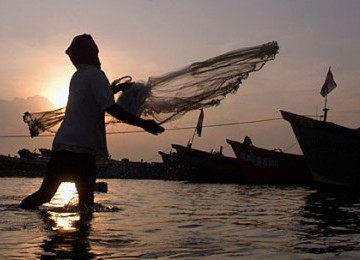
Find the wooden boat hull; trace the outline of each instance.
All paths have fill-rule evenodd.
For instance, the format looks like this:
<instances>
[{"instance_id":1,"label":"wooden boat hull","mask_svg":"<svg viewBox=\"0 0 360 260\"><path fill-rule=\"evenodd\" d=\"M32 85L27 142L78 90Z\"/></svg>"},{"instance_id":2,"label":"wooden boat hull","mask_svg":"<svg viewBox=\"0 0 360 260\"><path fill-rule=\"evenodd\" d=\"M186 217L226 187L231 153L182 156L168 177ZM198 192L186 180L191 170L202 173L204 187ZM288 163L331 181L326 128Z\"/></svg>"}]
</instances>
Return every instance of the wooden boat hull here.
<instances>
[{"instance_id":1,"label":"wooden boat hull","mask_svg":"<svg viewBox=\"0 0 360 260\"><path fill-rule=\"evenodd\" d=\"M177 155L183 165L187 167L187 180L191 182L210 183L235 183L237 184L244 183L244 179L240 168L236 159L218 154L203 151L175 144L171 146L176 149Z\"/></svg>"},{"instance_id":2,"label":"wooden boat hull","mask_svg":"<svg viewBox=\"0 0 360 260\"><path fill-rule=\"evenodd\" d=\"M187 178L187 172L188 170L186 166L182 164L181 160L179 159L177 154L175 153L168 153L160 151L158 152L161 157L166 170L166 178L170 180L186 180Z\"/></svg>"},{"instance_id":3,"label":"wooden boat hull","mask_svg":"<svg viewBox=\"0 0 360 260\"><path fill-rule=\"evenodd\" d=\"M352 187L360 187L360 131L355 129L348 128L332 123L315 120L307 117L284 111L280 111L284 119L289 122L299 143L312 174L315 181L322 184L331 185L336 185Z\"/></svg>"},{"instance_id":4,"label":"wooden boat hull","mask_svg":"<svg viewBox=\"0 0 360 260\"><path fill-rule=\"evenodd\" d=\"M304 158L302 155L290 154L277 151L264 149L251 145L247 145L243 143L227 139L227 143L231 145L245 177L247 183L254 184L292 185L304 185L311 184L313 180Z\"/></svg>"}]
</instances>

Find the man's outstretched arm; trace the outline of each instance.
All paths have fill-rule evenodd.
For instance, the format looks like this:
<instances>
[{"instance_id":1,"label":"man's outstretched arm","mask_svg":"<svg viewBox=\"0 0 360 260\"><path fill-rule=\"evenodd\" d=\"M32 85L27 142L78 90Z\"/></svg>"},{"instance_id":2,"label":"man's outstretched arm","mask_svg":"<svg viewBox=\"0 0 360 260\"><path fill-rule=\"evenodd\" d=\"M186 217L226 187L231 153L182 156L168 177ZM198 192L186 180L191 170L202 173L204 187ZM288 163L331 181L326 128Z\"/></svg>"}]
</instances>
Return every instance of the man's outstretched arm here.
<instances>
[{"instance_id":1,"label":"man's outstretched arm","mask_svg":"<svg viewBox=\"0 0 360 260\"><path fill-rule=\"evenodd\" d=\"M136 116L128 112L121 107L117 104L116 103L109 107L109 108L105 109L105 111L117 119L125 123L143 128L146 131L155 135L164 132L165 129L154 121L155 120L146 120Z\"/></svg>"}]
</instances>

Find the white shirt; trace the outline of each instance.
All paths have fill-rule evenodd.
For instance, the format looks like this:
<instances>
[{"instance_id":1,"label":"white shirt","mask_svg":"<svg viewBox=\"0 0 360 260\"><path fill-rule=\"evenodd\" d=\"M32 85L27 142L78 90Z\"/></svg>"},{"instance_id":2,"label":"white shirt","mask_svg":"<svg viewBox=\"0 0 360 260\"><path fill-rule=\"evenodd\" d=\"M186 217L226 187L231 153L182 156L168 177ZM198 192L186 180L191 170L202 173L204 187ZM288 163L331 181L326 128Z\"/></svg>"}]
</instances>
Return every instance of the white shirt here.
<instances>
[{"instance_id":1,"label":"white shirt","mask_svg":"<svg viewBox=\"0 0 360 260\"><path fill-rule=\"evenodd\" d=\"M65 117L54 139L52 150L55 151L65 150L82 153L87 153L95 155L108 156L106 142L105 119L104 110L115 103L113 93L109 82L104 72L91 65L84 64L77 66L77 70L74 74L71 80L69 90L69 96L65 113Z\"/></svg>"}]
</instances>

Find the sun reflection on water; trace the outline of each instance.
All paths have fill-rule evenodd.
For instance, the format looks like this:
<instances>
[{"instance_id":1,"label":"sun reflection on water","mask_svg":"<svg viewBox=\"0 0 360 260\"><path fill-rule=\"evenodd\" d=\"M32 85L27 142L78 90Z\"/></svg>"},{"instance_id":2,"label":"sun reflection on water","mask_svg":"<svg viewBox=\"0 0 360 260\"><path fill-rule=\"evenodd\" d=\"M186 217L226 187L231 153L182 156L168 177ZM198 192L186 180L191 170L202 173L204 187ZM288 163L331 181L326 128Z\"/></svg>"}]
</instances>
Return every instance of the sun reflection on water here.
<instances>
[{"instance_id":1,"label":"sun reflection on water","mask_svg":"<svg viewBox=\"0 0 360 260\"><path fill-rule=\"evenodd\" d=\"M76 224L80 219L80 213L78 212L67 213L65 212L57 212L49 211L49 219L51 219L54 223L53 227L52 225L52 230L57 231L73 231L77 229Z\"/></svg>"},{"instance_id":2,"label":"sun reflection on water","mask_svg":"<svg viewBox=\"0 0 360 260\"><path fill-rule=\"evenodd\" d=\"M78 194L74 183L68 182L63 182L59 187L56 193L50 202L51 205L54 206L62 206L66 205L75 198L77 198Z\"/></svg>"},{"instance_id":3,"label":"sun reflection on water","mask_svg":"<svg viewBox=\"0 0 360 260\"><path fill-rule=\"evenodd\" d=\"M73 200L77 198L77 191L74 183L68 182L63 182L59 187L56 193L50 202L48 203L51 208L54 207L53 209L48 211L48 215L49 219L53 222L52 230L57 231L73 231L77 229L76 224L80 219L80 213L75 209L77 205L73 205Z\"/></svg>"}]
</instances>

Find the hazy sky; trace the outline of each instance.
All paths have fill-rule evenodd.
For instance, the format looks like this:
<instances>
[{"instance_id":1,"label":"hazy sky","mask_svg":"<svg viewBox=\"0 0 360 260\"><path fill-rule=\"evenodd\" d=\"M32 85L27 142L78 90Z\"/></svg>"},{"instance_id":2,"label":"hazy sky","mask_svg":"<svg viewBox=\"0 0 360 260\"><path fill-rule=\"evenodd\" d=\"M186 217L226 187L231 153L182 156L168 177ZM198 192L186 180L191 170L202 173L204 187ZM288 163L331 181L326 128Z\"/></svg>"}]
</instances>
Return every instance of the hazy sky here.
<instances>
[{"instance_id":1,"label":"hazy sky","mask_svg":"<svg viewBox=\"0 0 360 260\"><path fill-rule=\"evenodd\" d=\"M205 125L237 122L280 117L279 109L305 114L321 113L324 101L319 92L330 65L338 86L327 98L330 109L329 120L351 127L359 127L360 97L360 0L193 0L164 1L79 0L57 1L35 0L5 0L0 2L0 101L8 106L2 106L1 116L3 120L2 135L27 134L26 124L21 124L9 133L4 126L13 123L3 118L17 118L20 122L23 110L19 112L19 103L28 104L28 98L38 95L56 102L56 96L64 105L63 97L74 69L64 52L75 35L89 33L94 37L99 47L102 66L110 81L124 75L130 75L136 80L146 80L150 76L157 76L237 48L253 46L276 40L280 47L279 53L274 61L268 62L261 71L252 73L235 94L227 97L220 106L205 111ZM237 125L229 127L204 128L202 137L195 140L194 147L206 150L224 145L226 154L233 155L230 147L226 147L226 138L242 141L245 135L251 136L255 145L271 148L278 147L286 149L296 142L289 124L282 120L265 123ZM168 151L172 143L186 144L194 131L169 131L157 137L145 133L133 134L121 134L108 136L109 149L114 158L120 159L126 157L132 160L160 160L156 153L160 150ZM51 145L52 138L1 138L0 154L14 154L21 148L33 149ZM198 111L164 126L168 128L196 125ZM288 152L298 153L300 149L296 146ZM30 104L27 110L33 112L34 106ZM134 129L124 125L123 130ZM54 104L50 109L62 104Z\"/></svg>"}]
</instances>

